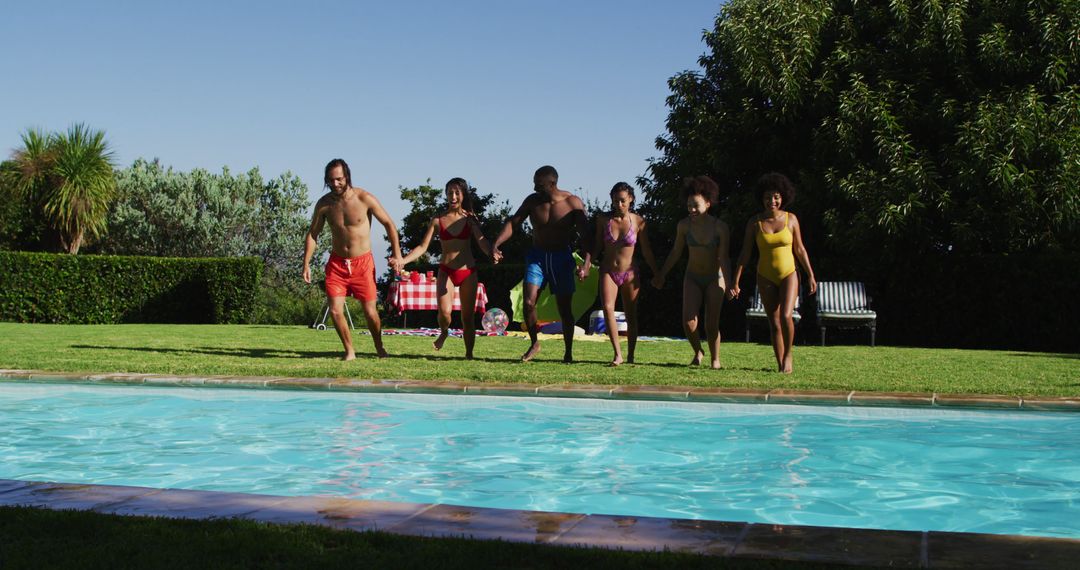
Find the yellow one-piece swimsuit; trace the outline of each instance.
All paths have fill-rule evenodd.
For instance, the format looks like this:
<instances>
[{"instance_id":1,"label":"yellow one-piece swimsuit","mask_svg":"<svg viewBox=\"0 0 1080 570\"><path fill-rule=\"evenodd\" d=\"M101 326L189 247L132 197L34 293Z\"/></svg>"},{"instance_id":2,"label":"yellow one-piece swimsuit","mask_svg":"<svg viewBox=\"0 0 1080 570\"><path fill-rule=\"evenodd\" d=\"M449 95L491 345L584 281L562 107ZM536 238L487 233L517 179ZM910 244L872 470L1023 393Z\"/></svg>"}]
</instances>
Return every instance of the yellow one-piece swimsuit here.
<instances>
[{"instance_id":1,"label":"yellow one-piece swimsuit","mask_svg":"<svg viewBox=\"0 0 1080 570\"><path fill-rule=\"evenodd\" d=\"M778 286L783 279L795 272L796 268L792 249L793 235L788 226L788 215L785 211L785 220L783 229L774 233L765 233L760 220L758 221L759 231L755 238L759 251L758 274Z\"/></svg>"}]
</instances>

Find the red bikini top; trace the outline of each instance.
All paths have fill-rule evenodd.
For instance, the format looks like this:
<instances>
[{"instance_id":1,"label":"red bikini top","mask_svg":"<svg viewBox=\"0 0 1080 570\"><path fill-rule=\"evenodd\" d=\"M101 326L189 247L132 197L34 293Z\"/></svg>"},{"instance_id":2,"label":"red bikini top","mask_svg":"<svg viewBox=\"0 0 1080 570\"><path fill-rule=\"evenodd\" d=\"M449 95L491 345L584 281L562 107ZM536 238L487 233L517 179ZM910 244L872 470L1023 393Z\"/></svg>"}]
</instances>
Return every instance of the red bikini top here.
<instances>
[{"instance_id":1,"label":"red bikini top","mask_svg":"<svg viewBox=\"0 0 1080 570\"><path fill-rule=\"evenodd\" d=\"M440 240L467 239L471 236L471 229L467 219L461 232L454 234L451 233L445 228L441 217L438 218L439 228L439 236Z\"/></svg>"}]
</instances>

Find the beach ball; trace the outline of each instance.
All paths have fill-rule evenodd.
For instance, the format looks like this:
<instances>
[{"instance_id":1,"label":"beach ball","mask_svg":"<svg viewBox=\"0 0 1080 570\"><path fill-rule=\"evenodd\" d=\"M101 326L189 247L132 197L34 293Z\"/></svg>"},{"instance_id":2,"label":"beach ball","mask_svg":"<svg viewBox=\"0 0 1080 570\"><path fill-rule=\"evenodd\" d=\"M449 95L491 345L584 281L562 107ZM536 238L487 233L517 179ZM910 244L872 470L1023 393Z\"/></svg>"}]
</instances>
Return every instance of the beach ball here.
<instances>
[{"instance_id":1,"label":"beach ball","mask_svg":"<svg viewBox=\"0 0 1080 570\"><path fill-rule=\"evenodd\" d=\"M481 320L481 324L484 331L488 333L500 335L504 334L509 324L509 320L508 315L501 309L497 308L493 308L486 311Z\"/></svg>"}]
</instances>

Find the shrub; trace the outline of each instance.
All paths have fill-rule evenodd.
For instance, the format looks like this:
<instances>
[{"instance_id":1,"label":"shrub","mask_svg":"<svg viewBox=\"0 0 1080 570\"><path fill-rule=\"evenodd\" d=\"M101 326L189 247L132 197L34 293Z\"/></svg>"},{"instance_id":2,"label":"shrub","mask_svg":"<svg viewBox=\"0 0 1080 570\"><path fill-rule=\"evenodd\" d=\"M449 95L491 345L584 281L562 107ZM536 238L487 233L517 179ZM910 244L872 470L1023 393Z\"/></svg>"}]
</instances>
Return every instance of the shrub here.
<instances>
[{"instance_id":1,"label":"shrub","mask_svg":"<svg viewBox=\"0 0 1080 570\"><path fill-rule=\"evenodd\" d=\"M247 323L252 317L263 262L256 258L170 258L114 256L70 256L40 253L0 252L0 318L8 321L63 323Z\"/></svg>"}]
</instances>

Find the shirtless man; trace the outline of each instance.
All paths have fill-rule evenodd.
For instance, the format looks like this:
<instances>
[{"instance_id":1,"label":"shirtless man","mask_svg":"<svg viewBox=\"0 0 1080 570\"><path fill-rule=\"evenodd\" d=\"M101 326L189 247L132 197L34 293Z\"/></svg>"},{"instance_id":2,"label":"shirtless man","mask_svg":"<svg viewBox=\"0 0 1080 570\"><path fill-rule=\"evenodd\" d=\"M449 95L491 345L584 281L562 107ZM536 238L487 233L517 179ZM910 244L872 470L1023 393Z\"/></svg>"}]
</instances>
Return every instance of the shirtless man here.
<instances>
[{"instance_id":1,"label":"shirtless man","mask_svg":"<svg viewBox=\"0 0 1080 570\"><path fill-rule=\"evenodd\" d=\"M311 283L310 261L325 222L329 222L332 239L332 252L326 267L326 292L334 326L345 348L344 361L356 359L350 330L344 314L345 297L350 294L361 301L378 358L387 357L381 338L381 323L376 307L376 293L374 260L371 250L371 217L376 219L385 227L393 252L393 259L401 259L398 233L393 222L374 195L363 189L352 186L350 169L343 159L334 159L325 166L324 182L330 191L318 200L306 239L303 266L303 280Z\"/></svg>"},{"instance_id":2,"label":"shirtless man","mask_svg":"<svg viewBox=\"0 0 1080 570\"><path fill-rule=\"evenodd\" d=\"M590 249L579 241L586 238L587 219L581 198L557 187L558 173L553 166L543 166L534 173L534 193L526 198L516 212L507 220L493 245L494 257L501 258L500 246L511 237L515 226L519 226L528 216L533 232L533 246L527 254L523 294L524 321L532 344L520 359L525 362L533 359L539 351L536 305L540 290L547 284L556 299L562 325L565 351L563 361L570 364L573 360L572 351L574 324L571 302L575 287L575 264L570 246L576 241L584 256L583 267L587 269L591 264Z\"/></svg>"}]
</instances>

